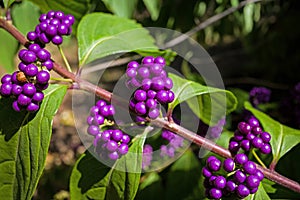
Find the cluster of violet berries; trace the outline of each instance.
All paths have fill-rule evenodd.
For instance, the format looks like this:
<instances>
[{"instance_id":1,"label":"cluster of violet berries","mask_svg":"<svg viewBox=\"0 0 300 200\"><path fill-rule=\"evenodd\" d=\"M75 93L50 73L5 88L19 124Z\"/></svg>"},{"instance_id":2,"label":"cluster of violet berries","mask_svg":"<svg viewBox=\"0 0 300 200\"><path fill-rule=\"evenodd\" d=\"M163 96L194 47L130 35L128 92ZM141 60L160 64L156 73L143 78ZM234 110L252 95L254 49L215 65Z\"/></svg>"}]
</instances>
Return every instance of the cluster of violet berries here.
<instances>
[{"instance_id":1,"label":"cluster of violet berries","mask_svg":"<svg viewBox=\"0 0 300 200\"><path fill-rule=\"evenodd\" d=\"M265 154L269 154L271 152L271 148L270 144L271 136L268 132L264 132L260 126L259 121L253 116L249 118L247 122L240 122L237 129L234 133L234 135L230 140L228 149L232 154L236 154L242 148L245 152L249 152L252 147L255 148L259 149L261 153Z\"/></svg>"},{"instance_id":2,"label":"cluster of violet berries","mask_svg":"<svg viewBox=\"0 0 300 200\"><path fill-rule=\"evenodd\" d=\"M253 106L255 107L259 105L260 104L268 103L270 101L271 95L271 90L267 89L269 88L261 87L255 87L251 89L249 93L249 99Z\"/></svg>"},{"instance_id":3,"label":"cluster of violet berries","mask_svg":"<svg viewBox=\"0 0 300 200\"><path fill-rule=\"evenodd\" d=\"M245 198L250 194L254 194L258 189L260 183L264 177L263 173L258 169L256 168L256 164L248 159L247 155L242 153L236 155L234 159L230 158L225 159L223 163L218 159L214 156L210 156L206 161L206 166L202 168L202 174L205 178L204 181L204 185L206 189L205 193L208 198L215 199L220 199L227 196L237 196L240 198ZM226 177L220 174L221 168L227 173Z\"/></svg>"},{"instance_id":4,"label":"cluster of violet berries","mask_svg":"<svg viewBox=\"0 0 300 200\"><path fill-rule=\"evenodd\" d=\"M171 158L175 156L175 153L177 149L183 146L184 139L180 136L177 135L170 131L166 129L163 129L162 132L161 137L169 142L168 145L161 145L160 148L160 156L163 157L169 157Z\"/></svg>"},{"instance_id":5,"label":"cluster of violet berries","mask_svg":"<svg viewBox=\"0 0 300 200\"><path fill-rule=\"evenodd\" d=\"M51 42L56 45L58 45L62 44L64 35L70 35L72 32L72 25L74 24L75 20L74 16L69 14L65 15L62 11L54 11L52 10L45 14L42 14L39 19L40 23L36 26L35 31L28 32L27 37L28 40L37 43L47 44L47 43Z\"/></svg>"},{"instance_id":6,"label":"cluster of violet berries","mask_svg":"<svg viewBox=\"0 0 300 200\"><path fill-rule=\"evenodd\" d=\"M51 38L47 31L48 29L44 30L47 32L42 32L41 24L37 25L35 31L27 33L28 40L34 42L19 51L18 56L21 61L18 66L19 70L14 72L11 74L5 74L1 79L0 94L4 97L10 97L14 100L12 104L13 109L18 112L25 110L31 112L35 112L39 110L39 106L44 98L43 90L48 89L50 77L50 72L53 68L53 62L51 59L51 54L44 48L46 43L45 37ZM74 17L71 15L66 15L60 11L50 11L46 14L42 14L39 19L50 26L49 27L55 26L57 29L56 31L58 35L51 37L53 44L61 44L62 40L61 36L63 32L58 30L67 29L68 33L65 34L71 34L71 26L74 22Z\"/></svg>"},{"instance_id":7,"label":"cluster of violet berries","mask_svg":"<svg viewBox=\"0 0 300 200\"><path fill-rule=\"evenodd\" d=\"M87 131L90 135L94 136L93 144L99 153L101 157L105 159L109 158L111 160L116 160L123 155L127 154L128 150L128 144L130 141L130 137L117 128L113 126L106 126L110 119L108 119L115 114L115 110L113 105L108 105L104 100L98 100L96 105L90 108L90 114L87 118L88 127Z\"/></svg>"},{"instance_id":8,"label":"cluster of violet berries","mask_svg":"<svg viewBox=\"0 0 300 200\"><path fill-rule=\"evenodd\" d=\"M128 78L127 82L127 86L131 89L136 89L134 92L129 104L130 109L136 112L137 115L143 117L148 117L154 119L158 117L160 113L160 105L166 104L172 102L175 98L174 94L171 90L173 86L172 79L167 77L167 73L164 69L166 63L164 58L160 57L155 58L151 56L143 57L141 64L135 61L129 62L127 66L126 74Z\"/></svg>"}]
</instances>

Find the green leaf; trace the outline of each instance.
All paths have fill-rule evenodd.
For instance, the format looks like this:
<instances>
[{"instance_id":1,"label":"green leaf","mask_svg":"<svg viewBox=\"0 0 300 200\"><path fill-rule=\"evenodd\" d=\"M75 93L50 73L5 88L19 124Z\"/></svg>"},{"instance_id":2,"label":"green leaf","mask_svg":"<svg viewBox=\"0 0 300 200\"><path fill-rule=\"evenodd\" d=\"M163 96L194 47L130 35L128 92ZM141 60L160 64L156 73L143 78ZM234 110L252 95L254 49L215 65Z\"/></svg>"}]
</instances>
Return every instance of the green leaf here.
<instances>
[{"instance_id":1,"label":"green leaf","mask_svg":"<svg viewBox=\"0 0 300 200\"><path fill-rule=\"evenodd\" d=\"M250 111L251 111L254 116L259 119L259 120L263 127L265 131L269 132L271 134L272 138L270 142L272 148L273 160L275 163L284 155L300 142L300 130L297 130L286 126L281 124L273 119L267 115L253 108L249 102L245 102L245 108Z\"/></svg>"},{"instance_id":2,"label":"green leaf","mask_svg":"<svg viewBox=\"0 0 300 200\"><path fill-rule=\"evenodd\" d=\"M260 184L256 193L255 194L251 194L243 200L270 200L270 198L266 192L262 184Z\"/></svg>"},{"instance_id":3,"label":"green leaf","mask_svg":"<svg viewBox=\"0 0 300 200\"><path fill-rule=\"evenodd\" d=\"M139 190L135 199L138 200L151 200L155 199L158 200L165 196L164 195L165 191L163 186L162 179L159 175L159 174L155 172L151 172L150 174L147 174L141 178L143 181L140 185Z\"/></svg>"},{"instance_id":4,"label":"green leaf","mask_svg":"<svg viewBox=\"0 0 300 200\"><path fill-rule=\"evenodd\" d=\"M150 51L157 50L157 48L154 44L154 39L149 35L147 30L145 29L139 24L132 20L127 19L108 14L100 13L94 13L85 16L80 23L78 27L78 31L79 59L81 66L88 63L100 58L110 55L119 53L123 53L133 51L145 51L149 50Z\"/></svg>"},{"instance_id":5,"label":"green leaf","mask_svg":"<svg viewBox=\"0 0 300 200\"><path fill-rule=\"evenodd\" d=\"M0 29L0 44L2 48L0 48L0 67L6 70L6 72L10 73L14 71L15 68L14 63L14 57L16 53L18 47L18 43L16 39L9 34L9 33L2 29ZM6 48L3 48L4 47Z\"/></svg>"},{"instance_id":6,"label":"green leaf","mask_svg":"<svg viewBox=\"0 0 300 200\"><path fill-rule=\"evenodd\" d=\"M169 73L169 77L173 80L173 85L174 85L172 90L175 94L175 100L169 105L169 109L173 109L182 102L187 101L188 105L197 116L203 121L207 124L215 124L220 118L224 117L224 115L229 113L235 110L237 104L237 100L235 96L229 91L211 87L205 86L195 82L188 80L182 78L174 74Z\"/></svg>"},{"instance_id":7,"label":"green leaf","mask_svg":"<svg viewBox=\"0 0 300 200\"><path fill-rule=\"evenodd\" d=\"M97 160L89 151L86 151L77 162L72 172L70 182L70 192L72 200L81 199L95 199L99 200L103 199L127 199L125 200L133 199L137 193L140 179L142 160L142 151L145 140L145 132L144 134L137 136L129 149L129 153L122 157L115 163L113 168L110 168Z\"/></svg>"},{"instance_id":8,"label":"green leaf","mask_svg":"<svg viewBox=\"0 0 300 200\"><path fill-rule=\"evenodd\" d=\"M4 6L6 9L10 7L15 1L16 0L3 0Z\"/></svg>"},{"instance_id":9,"label":"green leaf","mask_svg":"<svg viewBox=\"0 0 300 200\"><path fill-rule=\"evenodd\" d=\"M144 3L151 16L151 19L154 21L158 19L160 10L160 2L162 1L158 0L143 0Z\"/></svg>"},{"instance_id":10,"label":"green leaf","mask_svg":"<svg viewBox=\"0 0 300 200\"><path fill-rule=\"evenodd\" d=\"M236 97L238 101L238 102L235 112L242 113L244 109L244 102L249 101L249 92L246 91L238 88L229 88L228 90L232 92Z\"/></svg>"},{"instance_id":11,"label":"green leaf","mask_svg":"<svg viewBox=\"0 0 300 200\"><path fill-rule=\"evenodd\" d=\"M21 32L25 35L30 31L34 31L37 24L39 24L39 20L40 13L39 9L36 5L31 2L26 0L19 4L15 4L12 9L12 16L14 24L18 29Z\"/></svg>"},{"instance_id":12,"label":"green leaf","mask_svg":"<svg viewBox=\"0 0 300 200\"><path fill-rule=\"evenodd\" d=\"M253 20L254 10L255 6L254 8L254 3L251 3L247 4L244 8L244 33L246 34L251 32L253 28Z\"/></svg>"},{"instance_id":13,"label":"green leaf","mask_svg":"<svg viewBox=\"0 0 300 200\"><path fill-rule=\"evenodd\" d=\"M52 129L52 121L54 116L64 97L67 87L63 86L53 85L48 88L45 92L45 97L38 112L34 114L25 112L16 113L11 106L12 100L9 98L4 98L0 99L0 153L0 199L13 200L20 200L31 199L35 191L39 179L43 171L48 150Z\"/></svg>"},{"instance_id":14,"label":"green leaf","mask_svg":"<svg viewBox=\"0 0 300 200\"><path fill-rule=\"evenodd\" d=\"M67 14L71 14L76 18L75 23L73 26L73 30L75 31L78 24L78 23L83 16L92 10L95 6L94 7L95 2L92 0L43 0L44 1L38 0L29 0L31 1L40 7L41 11L45 13L49 11L50 10L60 10Z\"/></svg>"},{"instance_id":15,"label":"green leaf","mask_svg":"<svg viewBox=\"0 0 300 200\"><path fill-rule=\"evenodd\" d=\"M102 0L107 8L112 12L115 14L120 17L131 18L133 15L134 11L135 11L138 0Z\"/></svg>"},{"instance_id":16,"label":"green leaf","mask_svg":"<svg viewBox=\"0 0 300 200\"><path fill-rule=\"evenodd\" d=\"M166 199L203 199L203 186L203 182L199 179L201 179L201 166L197 158L191 150L188 150L173 164L168 174L166 182Z\"/></svg>"}]
</instances>

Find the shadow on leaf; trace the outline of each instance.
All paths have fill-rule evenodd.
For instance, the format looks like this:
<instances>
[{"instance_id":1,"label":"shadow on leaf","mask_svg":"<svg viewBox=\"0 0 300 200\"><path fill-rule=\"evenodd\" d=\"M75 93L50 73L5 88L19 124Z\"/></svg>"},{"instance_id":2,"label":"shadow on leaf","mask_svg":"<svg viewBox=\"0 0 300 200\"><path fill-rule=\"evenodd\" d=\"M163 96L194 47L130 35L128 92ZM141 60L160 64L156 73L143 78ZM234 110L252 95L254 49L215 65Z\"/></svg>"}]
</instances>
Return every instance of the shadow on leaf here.
<instances>
[{"instance_id":1,"label":"shadow on leaf","mask_svg":"<svg viewBox=\"0 0 300 200\"><path fill-rule=\"evenodd\" d=\"M0 101L0 134L5 135L5 141L9 141L18 131L21 127L25 125L33 119L36 115L36 113L29 113L26 111L18 112L14 111L11 105L12 105L13 99L9 98L1 98Z\"/></svg>"}]
</instances>

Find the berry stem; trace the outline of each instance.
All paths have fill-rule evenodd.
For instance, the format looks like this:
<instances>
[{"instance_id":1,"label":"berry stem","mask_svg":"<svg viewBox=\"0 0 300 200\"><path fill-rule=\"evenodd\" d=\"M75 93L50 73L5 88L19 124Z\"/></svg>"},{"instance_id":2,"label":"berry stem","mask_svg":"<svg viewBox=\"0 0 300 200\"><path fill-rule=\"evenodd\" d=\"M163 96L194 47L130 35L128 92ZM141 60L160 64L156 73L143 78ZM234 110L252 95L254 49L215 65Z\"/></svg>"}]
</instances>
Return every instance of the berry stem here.
<instances>
[{"instance_id":1,"label":"berry stem","mask_svg":"<svg viewBox=\"0 0 300 200\"><path fill-rule=\"evenodd\" d=\"M263 168L267 168L263 162L256 153L254 149L251 150L253 151L251 151L253 155L255 158Z\"/></svg>"},{"instance_id":2,"label":"berry stem","mask_svg":"<svg viewBox=\"0 0 300 200\"><path fill-rule=\"evenodd\" d=\"M67 69L68 69L69 72L72 72L72 70L66 57L63 51L61 46L59 45L57 45L58 48L61 55L63 59Z\"/></svg>"},{"instance_id":3,"label":"berry stem","mask_svg":"<svg viewBox=\"0 0 300 200\"><path fill-rule=\"evenodd\" d=\"M51 77L50 80L64 82L72 82L70 83L74 82L70 79L64 78Z\"/></svg>"},{"instance_id":4,"label":"berry stem","mask_svg":"<svg viewBox=\"0 0 300 200\"><path fill-rule=\"evenodd\" d=\"M202 137L191 131L172 122L169 122L161 118L153 120L147 119L147 120L160 127L162 127L178 134L186 139L191 141L197 145L213 152L223 157L228 158L232 157L230 152L226 149L214 143L214 142ZM53 70L63 77L68 78L77 83L76 89L81 89L95 94L103 99L107 101L111 101L112 97L112 93L97 86L78 77L73 73L67 70L55 62ZM277 173L277 172L264 168L257 164L257 168L263 172L265 177L279 184L296 192L300 193L300 184ZM22 45L26 45L30 44L22 34L11 24L4 19L0 18L0 26L8 32L19 41ZM124 100L117 98L118 102L124 102Z\"/></svg>"}]
</instances>

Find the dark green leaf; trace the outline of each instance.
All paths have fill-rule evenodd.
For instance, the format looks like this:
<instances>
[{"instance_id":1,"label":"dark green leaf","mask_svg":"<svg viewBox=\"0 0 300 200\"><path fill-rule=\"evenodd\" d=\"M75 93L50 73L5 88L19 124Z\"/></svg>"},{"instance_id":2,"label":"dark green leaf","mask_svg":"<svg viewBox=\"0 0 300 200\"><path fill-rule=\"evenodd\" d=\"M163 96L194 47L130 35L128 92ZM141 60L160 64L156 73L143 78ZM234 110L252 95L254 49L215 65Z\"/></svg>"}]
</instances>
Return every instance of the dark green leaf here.
<instances>
[{"instance_id":1,"label":"dark green leaf","mask_svg":"<svg viewBox=\"0 0 300 200\"><path fill-rule=\"evenodd\" d=\"M129 153L122 157L115 163L113 168L110 168L97 160L89 151L83 154L74 167L71 177L70 182L70 187L71 199L96 199L100 200L109 199L115 200L116 199L124 199L128 200L134 198L137 192L139 184L142 161L142 151L143 145L145 141L145 134L136 137L133 143L129 149Z\"/></svg>"},{"instance_id":2,"label":"dark green leaf","mask_svg":"<svg viewBox=\"0 0 300 200\"><path fill-rule=\"evenodd\" d=\"M143 0L144 3L147 9L151 15L152 20L154 20L154 21L158 19L160 10L160 2L162 1L158 0Z\"/></svg>"},{"instance_id":3,"label":"dark green leaf","mask_svg":"<svg viewBox=\"0 0 300 200\"><path fill-rule=\"evenodd\" d=\"M245 108L250 111L251 111L253 115L257 118L258 118L262 125L264 130L270 133L272 137L270 143L272 147L273 161L275 163L284 155L300 142L300 130L297 130L283 125L273 119L267 115L253 108L249 102L245 102Z\"/></svg>"},{"instance_id":4,"label":"dark green leaf","mask_svg":"<svg viewBox=\"0 0 300 200\"><path fill-rule=\"evenodd\" d=\"M15 66L14 65L14 57L16 53L18 45L18 43L16 39L9 34L9 33L2 29L0 29L0 42L1 46L0 51L0 67L4 69L9 73L14 71Z\"/></svg>"},{"instance_id":5,"label":"dark green leaf","mask_svg":"<svg viewBox=\"0 0 300 200\"><path fill-rule=\"evenodd\" d=\"M151 173L146 175L148 177L142 177L142 179L145 178L145 179L140 185L140 187L136 197L136 200L151 200L155 199L156 200L163 199L165 191L163 187L162 179L161 178L158 173L154 172Z\"/></svg>"},{"instance_id":6,"label":"dark green leaf","mask_svg":"<svg viewBox=\"0 0 300 200\"><path fill-rule=\"evenodd\" d=\"M244 108L244 103L245 101L249 101L249 92L243 90L238 88L229 88L228 90L232 92L236 97L238 101L237 107L235 111L236 112L240 113L243 112Z\"/></svg>"},{"instance_id":7,"label":"dark green leaf","mask_svg":"<svg viewBox=\"0 0 300 200\"><path fill-rule=\"evenodd\" d=\"M39 179L43 171L44 167L52 130L52 120L65 94L67 87L63 86L53 85L48 88L45 92L45 97L38 112L34 114L32 114L25 112L16 113L11 106L12 100L8 98L4 98L0 99L0 153L0 199L15 200L20 200L31 199L35 191Z\"/></svg>"},{"instance_id":8,"label":"dark green leaf","mask_svg":"<svg viewBox=\"0 0 300 200\"><path fill-rule=\"evenodd\" d=\"M157 48L154 44L154 40L148 33L148 31L134 21L108 14L100 13L94 13L85 16L80 23L78 27L78 39L79 51L78 53L79 57L80 65L86 64L100 58L110 55L119 53L123 53L133 51L145 51L149 50L153 52L153 50L157 50Z\"/></svg>"},{"instance_id":9,"label":"dark green leaf","mask_svg":"<svg viewBox=\"0 0 300 200\"><path fill-rule=\"evenodd\" d=\"M203 199L203 187L201 179L201 167L199 162L197 158L191 150L188 150L173 164L168 175L166 182L166 199Z\"/></svg>"},{"instance_id":10,"label":"dark green leaf","mask_svg":"<svg viewBox=\"0 0 300 200\"><path fill-rule=\"evenodd\" d=\"M216 123L221 118L225 115L235 110L237 104L237 100L235 96L229 91L211 87L205 86L195 82L188 80L182 78L174 74L169 73L169 77L173 80L174 85L172 90L175 94L175 100L169 105L169 109L173 109L180 103L186 101L194 113L203 121L207 124Z\"/></svg>"},{"instance_id":11,"label":"dark green leaf","mask_svg":"<svg viewBox=\"0 0 300 200\"><path fill-rule=\"evenodd\" d=\"M133 15L134 11L135 11L138 0L121 0L123 1L117 0L102 0L108 9L115 14L120 17L131 18Z\"/></svg>"},{"instance_id":12,"label":"dark green leaf","mask_svg":"<svg viewBox=\"0 0 300 200\"><path fill-rule=\"evenodd\" d=\"M19 4L15 4L12 9L12 16L14 24L18 29L21 32L25 35L30 31L34 31L35 30L35 26L38 25L39 21L38 22L39 16L40 14L39 9L36 5L29 1L23 1L23 2Z\"/></svg>"},{"instance_id":13,"label":"dark green leaf","mask_svg":"<svg viewBox=\"0 0 300 200\"><path fill-rule=\"evenodd\" d=\"M15 1L16 0L3 0L4 6L6 9L10 7Z\"/></svg>"},{"instance_id":14,"label":"dark green leaf","mask_svg":"<svg viewBox=\"0 0 300 200\"><path fill-rule=\"evenodd\" d=\"M49 11L50 10L60 10L67 14L71 14L76 18L75 23L73 27L74 32L78 23L83 16L94 8L94 1L90 0L42 0L44 1L38 0L29 0L31 1L40 7L41 11L45 13Z\"/></svg>"}]
</instances>

